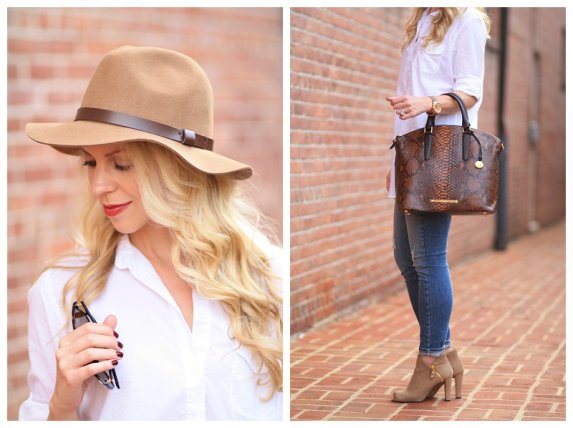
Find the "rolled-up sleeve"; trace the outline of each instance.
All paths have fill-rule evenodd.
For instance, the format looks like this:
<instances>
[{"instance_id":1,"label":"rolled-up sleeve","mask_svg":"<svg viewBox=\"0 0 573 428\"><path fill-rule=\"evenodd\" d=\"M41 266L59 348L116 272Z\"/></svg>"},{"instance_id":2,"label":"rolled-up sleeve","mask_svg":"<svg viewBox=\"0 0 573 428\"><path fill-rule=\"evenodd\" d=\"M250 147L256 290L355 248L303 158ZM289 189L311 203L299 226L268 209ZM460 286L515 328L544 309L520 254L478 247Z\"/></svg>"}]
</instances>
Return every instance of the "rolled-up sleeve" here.
<instances>
[{"instance_id":1,"label":"rolled-up sleeve","mask_svg":"<svg viewBox=\"0 0 573 428\"><path fill-rule=\"evenodd\" d=\"M28 306L29 310L28 323L28 345L30 365L30 370L27 378L30 391L29 397L21 404L19 411L19 420L47 420L49 413L49 403L54 390L56 374L56 366L55 355L61 333L64 321L59 315L61 311L56 297L47 291L51 282L51 272L47 271L42 274L28 293Z\"/></svg>"},{"instance_id":2,"label":"rolled-up sleeve","mask_svg":"<svg viewBox=\"0 0 573 428\"><path fill-rule=\"evenodd\" d=\"M467 11L468 16L463 17L464 21L460 27L455 42L453 57L453 66L454 90L458 90L475 97L480 103L483 95L484 63L485 49L487 37L487 33L484 21L475 11Z\"/></svg>"}]
</instances>

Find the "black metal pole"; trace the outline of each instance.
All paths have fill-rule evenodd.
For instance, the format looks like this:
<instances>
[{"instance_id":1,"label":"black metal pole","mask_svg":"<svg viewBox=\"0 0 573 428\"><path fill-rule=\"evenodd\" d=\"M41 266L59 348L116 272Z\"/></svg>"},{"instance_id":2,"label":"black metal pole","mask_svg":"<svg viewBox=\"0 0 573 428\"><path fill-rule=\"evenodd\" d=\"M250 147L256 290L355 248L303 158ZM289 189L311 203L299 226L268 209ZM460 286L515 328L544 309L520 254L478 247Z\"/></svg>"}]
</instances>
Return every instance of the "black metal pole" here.
<instances>
[{"instance_id":1,"label":"black metal pole","mask_svg":"<svg viewBox=\"0 0 573 428\"><path fill-rule=\"evenodd\" d=\"M501 8L500 25L500 47L499 68L498 91L497 122L498 134L504 145L504 151L501 153L499 161L499 179L498 202L496 220L496 227L494 248L498 250L504 250L507 246L507 205L506 182L506 162L509 146L505 129L505 124L504 119L507 57L508 33L509 8Z\"/></svg>"}]
</instances>

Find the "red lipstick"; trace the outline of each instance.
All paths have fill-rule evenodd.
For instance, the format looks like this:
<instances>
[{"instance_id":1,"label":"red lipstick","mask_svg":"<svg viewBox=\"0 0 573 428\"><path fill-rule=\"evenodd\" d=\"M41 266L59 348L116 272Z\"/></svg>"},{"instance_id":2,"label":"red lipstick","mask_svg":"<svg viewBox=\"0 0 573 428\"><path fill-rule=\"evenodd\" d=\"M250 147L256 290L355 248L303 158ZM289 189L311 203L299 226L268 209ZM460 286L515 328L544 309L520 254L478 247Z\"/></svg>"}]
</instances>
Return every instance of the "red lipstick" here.
<instances>
[{"instance_id":1,"label":"red lipstick","mask_svg":"<svg viewBox=\"0 0 573 428\"><path fill-rule=\"evenodd\" d=\"M130 202L124 204L112 205L103 205L104 211L106 216L111 217L119 215L122 212L131 204L131 200Z\"/></svg>"}]
</instances>

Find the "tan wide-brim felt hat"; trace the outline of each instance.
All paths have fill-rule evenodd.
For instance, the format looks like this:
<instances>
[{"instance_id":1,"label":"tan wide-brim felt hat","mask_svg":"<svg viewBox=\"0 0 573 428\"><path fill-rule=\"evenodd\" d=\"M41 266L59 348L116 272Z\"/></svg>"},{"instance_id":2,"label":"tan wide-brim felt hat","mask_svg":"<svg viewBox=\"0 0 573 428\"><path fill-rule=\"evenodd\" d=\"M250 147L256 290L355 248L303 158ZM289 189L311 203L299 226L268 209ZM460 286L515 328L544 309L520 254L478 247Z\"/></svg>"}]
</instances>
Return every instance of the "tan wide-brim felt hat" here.
<instances>
[{"instance_id":1,"label":"tan wide-brim felt hat","mask_svg":"<svg viewBox=\"0 0 573 428\"><path fill-rule=\"evenodd\" d=\"M181 53L161 48L124 46L110 52L100 62L88 86L74 122L66 123L28 123L25 129L27 135L34 141L49 145L62 152L69 154L81 154L80 147L122 142L147 141L159 144L173 151L197 169L209 174L227 174L236 179L248 179L253 172L250 166L213 152L213 96L209 79L197 62Z\"/></svg>"}]
</instances>

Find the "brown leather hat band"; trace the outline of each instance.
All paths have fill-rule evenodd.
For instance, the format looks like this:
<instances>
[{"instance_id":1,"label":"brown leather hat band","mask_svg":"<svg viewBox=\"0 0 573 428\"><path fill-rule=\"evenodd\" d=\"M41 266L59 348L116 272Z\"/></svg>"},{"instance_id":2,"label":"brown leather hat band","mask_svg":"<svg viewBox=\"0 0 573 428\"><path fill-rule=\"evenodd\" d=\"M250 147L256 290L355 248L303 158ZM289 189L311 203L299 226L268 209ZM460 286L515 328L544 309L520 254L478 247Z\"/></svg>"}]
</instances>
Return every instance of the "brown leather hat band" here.
<instances>
[{"instance_id":1,"label":"brown leather hat band","mask_svg":"<svg viewBox=\"0 0 573 428\"><path fill-rule=\"evenodd\" d=\"M190 146L212 151L214 141L211 139L184 128L180 129L142 118L109 110L89 107L82 107L77 110L75 121L81 120L101 122L125 127L150 133L159 136Z\"/></svg>"}]
</instances>

